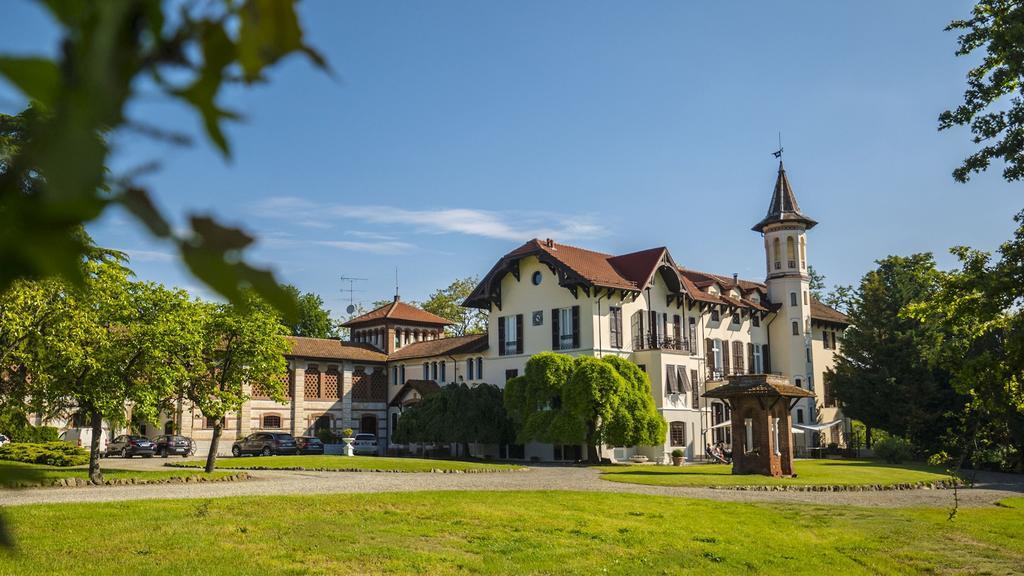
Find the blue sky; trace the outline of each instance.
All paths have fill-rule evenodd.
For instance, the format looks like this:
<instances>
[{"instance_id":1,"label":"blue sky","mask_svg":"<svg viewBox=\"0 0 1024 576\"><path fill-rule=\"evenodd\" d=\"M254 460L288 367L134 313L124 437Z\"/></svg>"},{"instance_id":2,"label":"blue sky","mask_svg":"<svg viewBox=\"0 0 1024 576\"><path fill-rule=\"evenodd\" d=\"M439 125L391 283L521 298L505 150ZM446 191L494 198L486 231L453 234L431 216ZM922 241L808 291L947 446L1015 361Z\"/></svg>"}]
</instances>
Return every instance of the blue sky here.
<instances>
[{"instance_id":1,"label":"blue sky","mask_svg":"<svg viewBox=\"0 0 1024 576\"><path fill-rule=\"evenodd\" d=\"M962 186L949 173L972 148L966 131L937 132L937 114L960 101L970 59L954 57L955 35L942 30L949 20L969 14L971 2L751 2L740 8L728 3L574 1L548 2L345 2L314 0L299 6L309 41L325 55L338 75L333 80L298 57L272 71L269 85L226 93L221 104L244 113L246 120L229 128L234 158L225 163L200 136L192 148L176 148L125 135L116 138L115 172L157 158L162 169L146 179L160 205L180 222L188 212L211 213L260 237L249 260L272 266L283 280L320 294L337 313L347 304L338 275L365 277L355 298L366 302L391 296L398 267L403 299L419 299L457 277L484 274L499 256L535 235L617 254L665 244L684 267L763 279L762 243L750 227L764 215L775 178L777 134L781 130L787 170L804 212L821 222L809 235L808 259L832 283L855 283L878 257L932 250L944 266L953 265L945 250L960 243L992 251L1013 232L1012 215L1022 207L1020 185L1003 182L998 167ZM174 260L167 246L150 241L127 216L113 211L89 229L101 244L130 251L138 276L203 292ZM58 32L34 2L12 0L4 5L0 52L51 54ZM130 114L199 134L195 114L175 104L147 97ZM16 93L0 85L0 112L14 113L23 105Z\"/></svg>"}]
</instances>

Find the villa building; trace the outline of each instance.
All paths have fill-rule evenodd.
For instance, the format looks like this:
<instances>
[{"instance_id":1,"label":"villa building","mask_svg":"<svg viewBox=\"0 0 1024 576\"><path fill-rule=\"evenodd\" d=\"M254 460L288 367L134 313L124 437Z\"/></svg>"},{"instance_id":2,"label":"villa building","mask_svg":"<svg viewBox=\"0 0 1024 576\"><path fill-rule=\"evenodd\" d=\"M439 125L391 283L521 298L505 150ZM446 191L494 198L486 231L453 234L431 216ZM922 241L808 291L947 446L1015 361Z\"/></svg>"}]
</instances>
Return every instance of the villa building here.
<instances>
[{"instance_id":1,"label":"villa building","mask_svg":"<svg viewBox=\"0 0 1024 576\"><path fill-rule=\"evenodd\" d=\"M394 445L390 440L403 408L449 383L500 385L520 374L531 355L545 351L601 357L614 354L635 362L649 375L655 405L669 426L665 445L652 447L608 447L603 455L620 460L639 453L658 460L677 447L690 458L704 457L707 444L730 441L729 408L722 400L701 397L730 375L772 373L815 395L795 401L791 411L798 447L843 441L844 423L826 380L848 321L845 316L810 296L807 231L818 224L801 212L781 161L767 214L752 229L763 236L766 278L761 282L702 272L682 266L664 246L616 256L536 238L501 256L462 305L488 311L488 328L485 334L444 338L449 321L402 302L399 298L344 324L352 332L350 341L293 337L288 357L287 398L277 403L258 387L250 389L251 400L227 421L220 446L227 452L233 440L256 430L281 430L304 436L323 428L338 432L346 428L378 435L381 454ZM525 446L473 446L475 455L546 460L582 459L582 447L533 444ZM196 410L183 405L152 430L151 436L174 428L194 438L202 451L212 437L212 423Z\"/></svg>"}]
</instances>

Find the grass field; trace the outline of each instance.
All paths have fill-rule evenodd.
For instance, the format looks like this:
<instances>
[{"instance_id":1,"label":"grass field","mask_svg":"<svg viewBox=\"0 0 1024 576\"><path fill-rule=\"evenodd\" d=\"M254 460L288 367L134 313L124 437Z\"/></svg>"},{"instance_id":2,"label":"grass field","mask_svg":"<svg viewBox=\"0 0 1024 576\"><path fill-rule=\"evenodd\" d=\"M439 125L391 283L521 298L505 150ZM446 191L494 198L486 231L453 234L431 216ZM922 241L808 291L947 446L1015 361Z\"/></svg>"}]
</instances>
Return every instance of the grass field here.
<instances>
[{"instance_id":1,"label":"grass field","mask_svg":"<svg viewBox=\"0 0 1024 576\"><path fill-rule=\"evenodd\" d=\"M6 461L0 461L0 486L12 487L17 486L33 486L46 483L51 480L66 478L75 478L88 479L88 470L81 468L65 468ZM206 474L200 471L171 470L146 471L110 469L102 468L104 480L131 478L138 480L161 480L174 477L197 476L204 476L211 479L230 475L232 472L215 472L211 474Z\"/></svg>"},{"instance_id":2,"label":"grass field","mask_svg":"<svg viewBox=\"0 0 1024 576\"><path fill-rule=\"evenodd\" d=\"M952 522L942 509L881 509L802 505L760 505L637 495L564 492L426 492L119 502L115 503L18 506L5 511L18 544L18 553L0 553L0 574L84 573L107 574L298 574L411 573L542 574L849 574L1014 573L1024 567L1024 498L1007 499L1002 506L962 510Z\"/></svg>"},{"instance_id":3,"label":"grass field","mask_svg":"<svg viewBox=\"0 0 1024 576\"><path fill-rule=\"evenodd\" d=\"M676 467L645 465L625 465L600 467L603 479L618 482L665 486L723 486L756 485L860 485L876 484L887 485L903 483L946 480L950 477L940 468L917 464L907 464L895 465L873 460L797 460L794 464L797 478L775 478L759 475L731 475L731 465L713 464Z\"/></svg>"},{"instance_id":4,"label":"grass field","mask_svg":"<svg viewBox=\"0 0 1024 576\"><path fill-rule=\"evenodd\" d=\"M503 471L521 469L523 467L514 465L410 458L393 458L362 456L317 455L299 455L295 456L269 456L263 457L217 458L217 469L293 469L346 471L355 470L359 471L378 470L401 472L429 472L433 470L492 471ZM192 461L172 462L168 466L202 468L205 464L205 460L190 460Z\"/></svg>"}]
</instances>

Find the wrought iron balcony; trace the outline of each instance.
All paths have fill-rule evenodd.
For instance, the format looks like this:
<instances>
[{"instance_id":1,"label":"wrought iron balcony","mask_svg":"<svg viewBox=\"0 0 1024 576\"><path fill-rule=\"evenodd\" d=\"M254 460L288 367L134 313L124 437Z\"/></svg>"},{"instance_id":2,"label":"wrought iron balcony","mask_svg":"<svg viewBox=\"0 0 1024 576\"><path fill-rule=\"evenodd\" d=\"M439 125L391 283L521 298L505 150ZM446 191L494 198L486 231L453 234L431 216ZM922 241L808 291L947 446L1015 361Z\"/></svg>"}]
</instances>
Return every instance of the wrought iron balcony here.
<instances>
[{"instance_id":1,"label":"wrought iron balcony","mask_svg":"<svg viewBox=\"0 0 1024 576\"><path fill-rule=\"evenodd\" d=\"M691 352L691 342L686 339L678 338L667 336L659 336L656 334L648 334L646 335L638 336L634 338L633 347L634 351L649 350L673 350Z\"/></svg>"}]
</instances>

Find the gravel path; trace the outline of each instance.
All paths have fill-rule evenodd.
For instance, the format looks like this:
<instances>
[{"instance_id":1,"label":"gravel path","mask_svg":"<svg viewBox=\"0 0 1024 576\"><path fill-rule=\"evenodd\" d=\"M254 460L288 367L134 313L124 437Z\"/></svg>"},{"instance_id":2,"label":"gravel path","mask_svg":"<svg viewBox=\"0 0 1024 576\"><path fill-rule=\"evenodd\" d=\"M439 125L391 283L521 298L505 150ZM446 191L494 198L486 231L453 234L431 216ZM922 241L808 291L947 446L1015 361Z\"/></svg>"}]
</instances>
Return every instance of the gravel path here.
<instances>
[{"instance_id":1,"label":"gravel path","mask_svg":"<svg viewBox=\"0 0 1024 576\"><path fill-rule=\"evenodd\" d=\"M521 472L458 474L422 473L359 473L296 471L252 471L253 480L243 482L122 486L101 486L78 488L43 488L12 491L0 489L0 505L19 505L43 503L95 502L151 499L201 498L266 495L478 490L487 491L531 490L566 490L627 493L700 498L724 501L827 504L875 507L950 507L953 502L953 490L918 490L863 492L765 492L721 490L702 488L643 486L600 480L598 471L589 468L540 466ZM977 478L977 487L960 491L961 506L987 506L1004 497L1024 495L1024 476L988 474ZM159 460L124 462L105 461L109 468L153 468L160 465Z\"/></svg>"}]
</instances>

